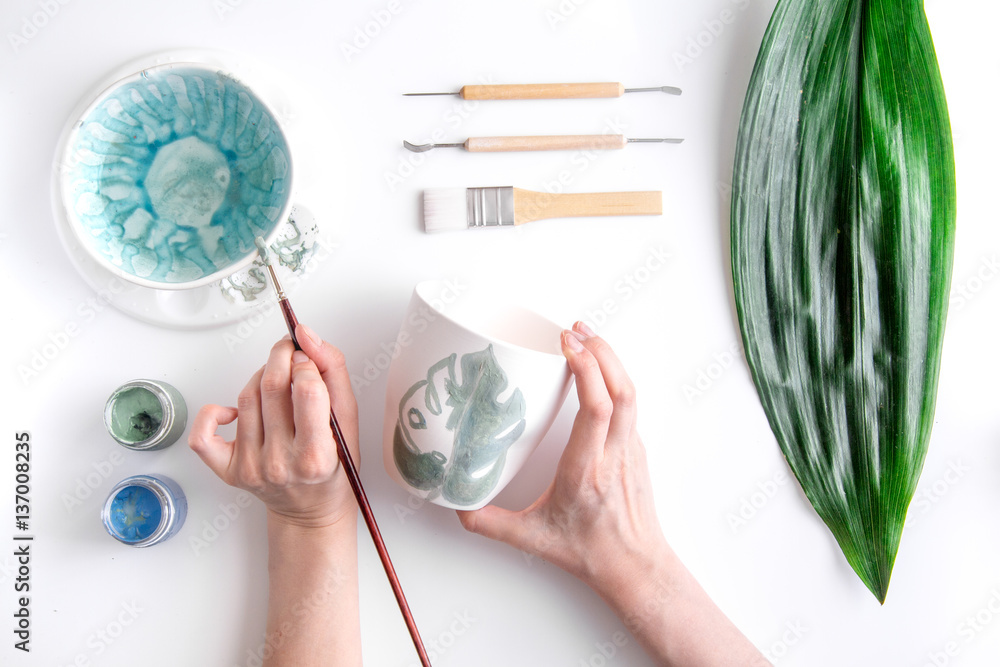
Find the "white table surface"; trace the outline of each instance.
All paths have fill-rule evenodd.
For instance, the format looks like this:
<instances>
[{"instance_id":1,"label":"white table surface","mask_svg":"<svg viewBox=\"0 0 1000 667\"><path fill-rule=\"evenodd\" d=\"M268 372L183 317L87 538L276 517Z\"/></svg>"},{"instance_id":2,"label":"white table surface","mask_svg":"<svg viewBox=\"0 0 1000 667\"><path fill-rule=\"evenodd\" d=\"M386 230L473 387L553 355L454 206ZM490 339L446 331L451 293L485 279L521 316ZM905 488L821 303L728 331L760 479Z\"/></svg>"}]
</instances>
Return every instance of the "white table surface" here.
<instances>
[{"instance_id":1,"label":"white table surface","mask_svg":"<svg viewBox=\"0 0 1000 667\"><path fill-rule=\"evenodd\" d=\"M256 500L215 536L206 528L239 493L218 481L183 443L156 453L123 452L102 429L102 407L115 385L140 376L166 380L182 391L193 411L206 402L230 403L284 329L279 317L250 326L179 332L144 324L111 308L88 305L96 296L69 264L55 232L49 192L55 142L72 109L104 75L140 55L183 47L214 47L252 58L277 72L299 171L296 199L311 207L335 249L294 295L298 316L344 349L356 376L394 339L414 283L429 278L502 282L519 298L567 325L579 317L595 322L621 355L640 392L640 431L648 448L660 519L672 544L717 602L752 640L781 665L988 665L1000 654L1000 390L996 183L996 29L1000 16L995 3L926 3L952 112L959 186L959 215L952 299L933 439L884 608L864 588L786 470L740 354L728 266L728 190L740 106L773 1L511 0L501 3L407 0L330 3L245 1L5 0L0 8L0 178L4 372L0 480L0 664L5 666L126 665L209 667L259 664L266 608L265 515ZM360 390L363 478L424 638L439 648L436 665L652 665L632 638L604 659L622 625L591 591L554 567L464 532L453 513L431 505L406 514L407 495L383 473L380 441L385 372ZM662 218L548 221L513 229L426 236L419 227L419 194L424 188L510 185L541 190L561 177L570 191L662 189L667 210ZM187 523L172 541L145 551L120 546L105 534L98 518L103 499L116 481L139 472L168 473L184 487L191 505ZM400 140L424 141L439 127L449 140L489 134L599 133L615 125L632 137L680 135L682 146L633 145L619 152L483 155L439 149L410 170ZM683 87L682 98L650 93L613 100L464 103L458 98L403 98L402 92L452 90L467 82L606 81ZM28 430L33 441L31 604L32 653L14 651L13 435ZM405 667L416 659L374 550L363 533L360 553L365 664ZM530 503L550 480L577 404L572 395L545 442L498 501L512 509ZM37 375L24 379L18 369L69 326L75 332ZM344 52L374 14L387 23L356 53ZM660 270L636 273L656 251L671 255ZM757 506L745 525L732 522L745 503ZM676 58L699 39L704 45L689 63ZM646 280L635 289L621 286L628 275ZM386 173L406 176L391 188Z\"/></svg>"}]
</instances>

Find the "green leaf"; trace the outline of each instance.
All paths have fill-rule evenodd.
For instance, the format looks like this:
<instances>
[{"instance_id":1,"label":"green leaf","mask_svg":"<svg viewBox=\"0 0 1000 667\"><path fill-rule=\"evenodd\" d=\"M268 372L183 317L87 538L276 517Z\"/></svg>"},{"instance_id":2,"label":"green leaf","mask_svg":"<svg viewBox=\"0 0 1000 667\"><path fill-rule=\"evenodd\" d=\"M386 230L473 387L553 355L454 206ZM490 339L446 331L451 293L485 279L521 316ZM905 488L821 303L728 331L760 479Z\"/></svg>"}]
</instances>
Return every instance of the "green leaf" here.
<instances>
[{"instance_id":1,"label":"green leaf","mask_svg":"<svg viewBox=\"0 0 1000 667\"><path fill-rule=\"evenodd\" d=\"M751 79L741 119L734 173L731 238L735 299L748 363L769 423L786 458L809 500L835 536L851 566L880 601L884 602L906 514L921 471L931 432L952 265L955 217L955 170L947 105L927 21L920 0L779 0L765 35Z\"/></svg>"},{"instance_id":2,"label":"green leaf","mask_svg":"<svg viewBox=\"0 0 1000 667\"><path fill-rule=\"evenodd\" d=\"M446 386L448 393L447 405L453 408L446 427L455 432L451 464L445 474L443 496L454 504L473 505L487 496L497 484L502 473L508 449L524 431L526 406L521 390L516 388L506 401L500 402L499 397L507 388L508 378L497 361L491 344L485 350L462 355L461 360L462 384L447 379Z\"/></svg>"},{"instance_id":3,"label":"green leaf","mask_svg":"<svg viewBox=\"0 0 1000 667\"><path fill-rule=\"evenodd\" d=\"M437 377L440 372L446 375L445 382L451 382L454 377L457 354L453 354L431 366L425 379L419 380L406 391L400 402L398 419L394 430L393 447L393 455L397 469L408 484L417 489L432 492L431 497L435 495L443 484L447 459L443 453L438 451L422 452L414 441L412 432L428 429L426 414L432 418L441 415L443 411L437 387ZM419 395L422 390L424 411L414 406L407 411L406 407L415 395Z\"/></svg>"},{"instance_id":4,"label":"green leaf","mask_svg":"<svg viewBox=\"0 0 1000 667\"><path fill-rule=\"evenodd\" d=\"M503 402L498 399L508 388L508 379L490 344L486 349L461 355L461 382L456 381L457 352L432 365L426 378L415 383L402 397L393 440L393 455L396 466L403 478L414 488L431 492L430 498L441 493L445 499L458 505L471 506L483 500L492 492L502 475L508 450L524 432L526 405L522 392L516 387ZM442 416L445 407L451 408L443 428L453 433L450 460L440 451L421 452L414 441L412 432L427 429L427 419ZM424 408L407 407L422 391ZM441 392L447 396L443 406L440 397Z\"/></svg>"}]
</instances>

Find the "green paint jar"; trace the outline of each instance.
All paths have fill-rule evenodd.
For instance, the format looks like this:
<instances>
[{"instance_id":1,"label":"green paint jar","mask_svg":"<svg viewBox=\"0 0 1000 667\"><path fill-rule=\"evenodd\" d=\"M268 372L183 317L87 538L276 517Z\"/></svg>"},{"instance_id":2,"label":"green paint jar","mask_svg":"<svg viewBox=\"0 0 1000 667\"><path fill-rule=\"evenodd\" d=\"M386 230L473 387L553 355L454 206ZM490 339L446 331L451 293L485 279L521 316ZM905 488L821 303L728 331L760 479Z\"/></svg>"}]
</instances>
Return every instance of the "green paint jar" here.
<instances>
[{"instance_id":1,"label":"green paint jar","mask_svg":"<svg viewBox=\"0 0 1000 667\"><path fill-rule=\"evenodd\" d=\"M105 425L110 435L120 444L130 449L144 451L163 449L174 443L181 435L186 427L187 409L183 398L175 388L167 383L153 380L138 379L126 383L115 390L106 403L104 414Z\"/></svg>"}]
</instances>

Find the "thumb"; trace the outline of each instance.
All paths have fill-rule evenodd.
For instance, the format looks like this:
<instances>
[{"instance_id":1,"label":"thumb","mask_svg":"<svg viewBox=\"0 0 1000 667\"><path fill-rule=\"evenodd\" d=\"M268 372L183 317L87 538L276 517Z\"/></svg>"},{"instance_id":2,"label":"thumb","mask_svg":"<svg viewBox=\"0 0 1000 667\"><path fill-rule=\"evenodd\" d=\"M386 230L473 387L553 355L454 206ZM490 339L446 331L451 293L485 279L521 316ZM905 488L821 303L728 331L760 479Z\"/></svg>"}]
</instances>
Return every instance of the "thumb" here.
<instances>
[{"instance_id":1,"label":"thumb","mask_svg":"<svg viewBox=\"0 0 1000 667\"><path fill-rule=\"evenodd\" d=\"M478 510L472 511L457 510L458 517L464 528L468 531L495 540L505 543L517 549L535 552L534 545L528 545L528 537L531 532L525 528L526 519L521 512L514 512L493 505L489 505Z\"/></svg>"},{"instance_id":2,"label":"thumb","mask_svg":"<svg viewBox=\"0 0 1000 667\"><path fill-rule=\"evenodd\" d=\"M220 479L226 480L226 474L234 453L234 442L227 441L216 432L219 426L231 423L238 418L238 412L236 408L213 405L206 405L199 410L193 422L189 438L189 446Z\"/></svg>"}]
</instances>

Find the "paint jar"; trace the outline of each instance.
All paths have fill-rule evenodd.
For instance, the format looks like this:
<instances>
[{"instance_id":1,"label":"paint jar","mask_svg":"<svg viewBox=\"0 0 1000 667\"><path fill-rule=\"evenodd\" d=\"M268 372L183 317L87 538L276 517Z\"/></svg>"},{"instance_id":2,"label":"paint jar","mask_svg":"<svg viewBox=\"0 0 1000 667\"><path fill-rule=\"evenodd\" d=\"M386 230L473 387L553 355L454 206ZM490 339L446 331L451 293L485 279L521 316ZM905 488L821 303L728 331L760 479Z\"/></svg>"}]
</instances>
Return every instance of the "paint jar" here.
<instances>
[{"instance_id":1,"label":"paint jar","mask_svg":"<svg viewBox=\"0 0 1000 667\"><path fill-rule=\"evenodd\" d=\"M102 509L102 520L108 533L121 543L135 547L149 547L164 541L176 534L185 521L187 510L187 499L178 484L164 475L136 475L123 480L112 489Z\"/></svg>"},{"instance_id":2,"label":"paint jar","mask_svg":"<svg viewBox=\"0 0 1000 667\"><path fill-rule=\"evenodd\" d=\"M183 398L175 388L164 382L140 379L126 383L115 390L106 403L104 417L107 430L118 443L130 449L144 451L162 449L171 445L180 437L186 427L187 409Z\"/></svg>"}]
</instances>

